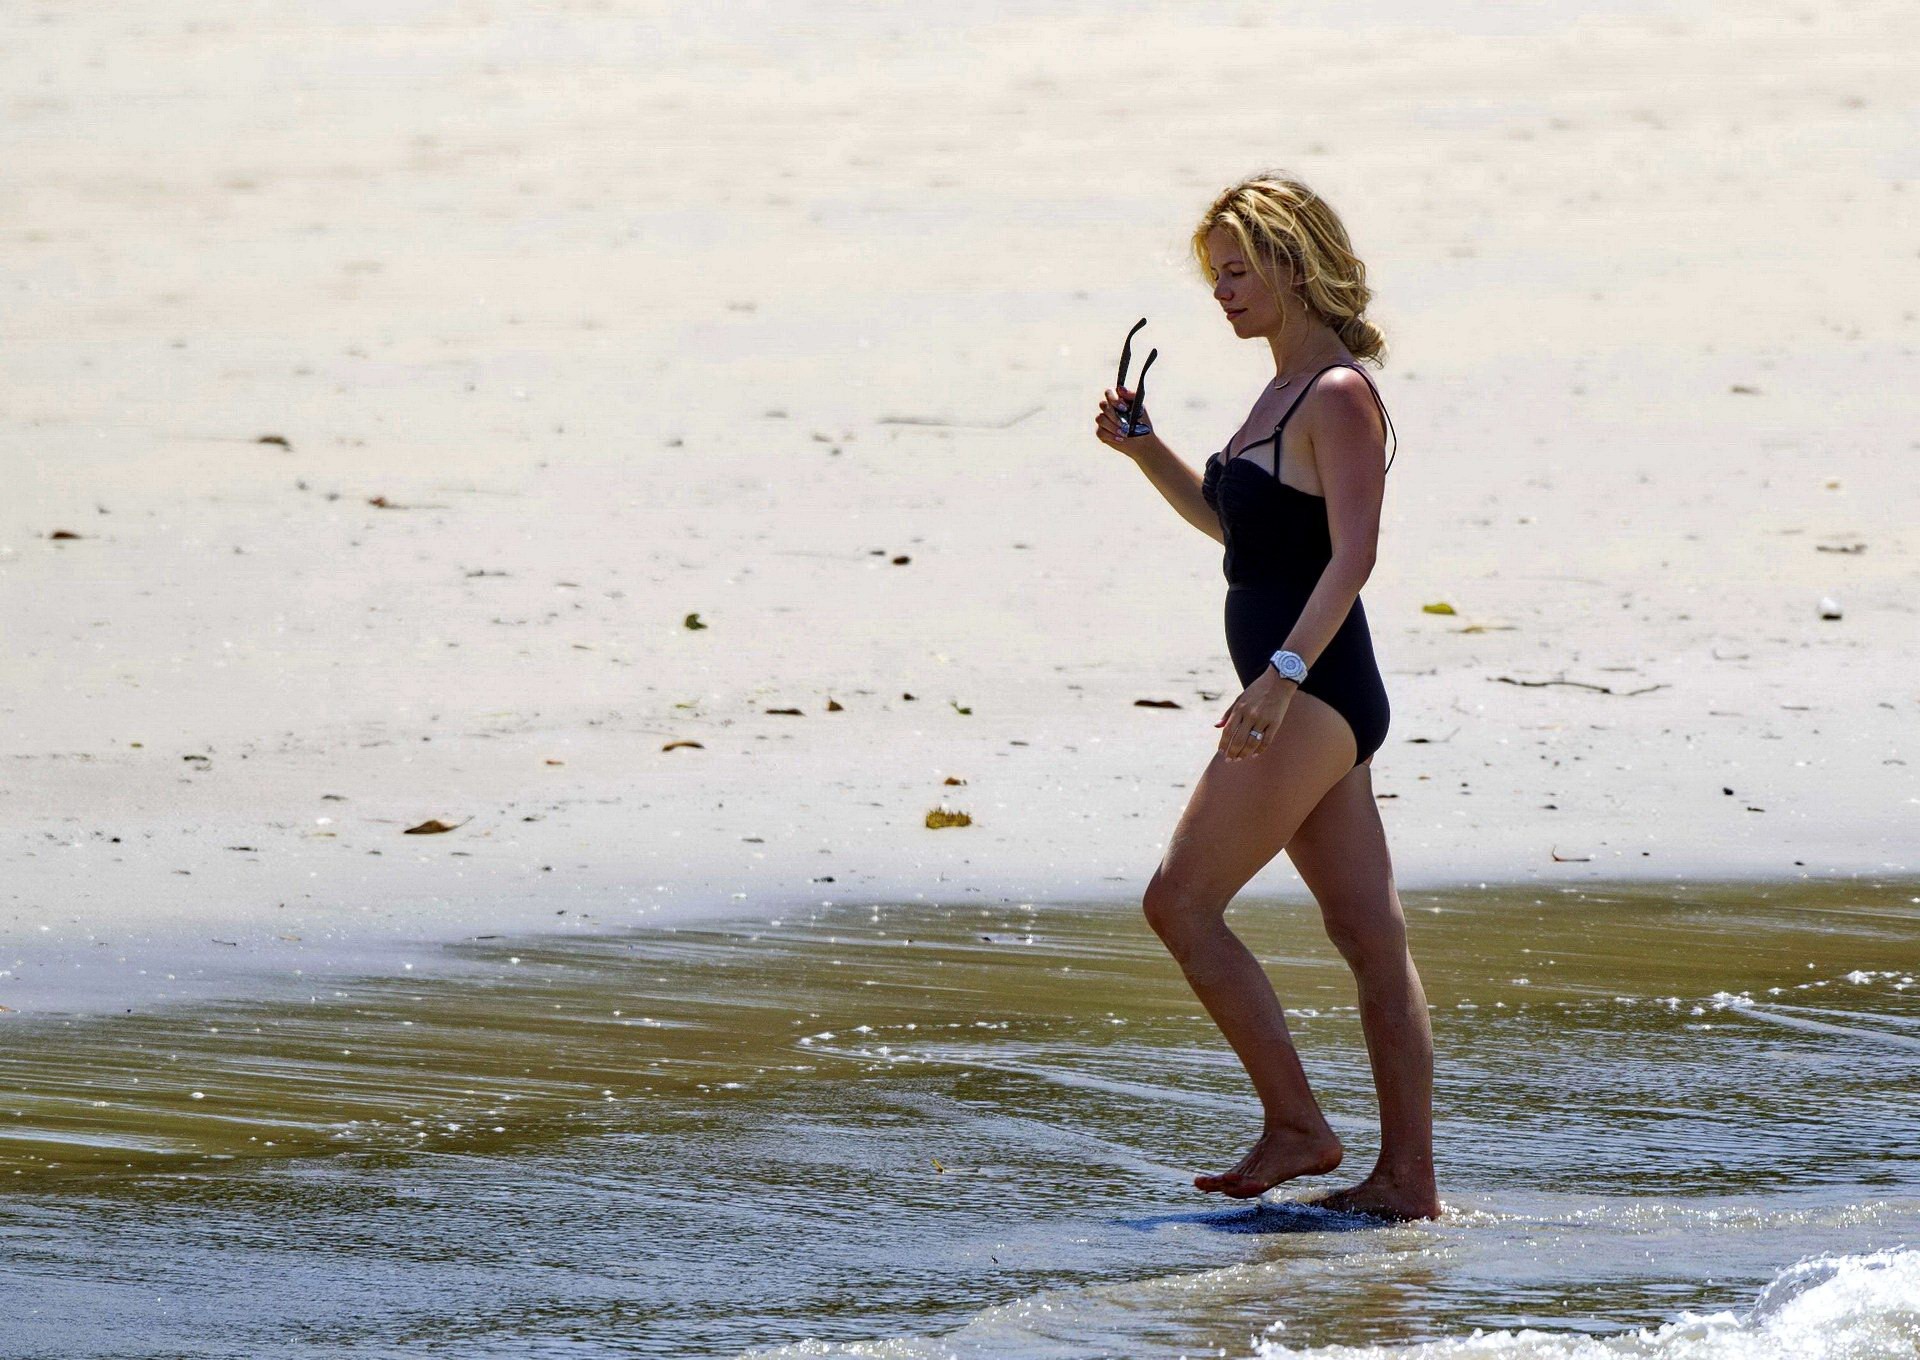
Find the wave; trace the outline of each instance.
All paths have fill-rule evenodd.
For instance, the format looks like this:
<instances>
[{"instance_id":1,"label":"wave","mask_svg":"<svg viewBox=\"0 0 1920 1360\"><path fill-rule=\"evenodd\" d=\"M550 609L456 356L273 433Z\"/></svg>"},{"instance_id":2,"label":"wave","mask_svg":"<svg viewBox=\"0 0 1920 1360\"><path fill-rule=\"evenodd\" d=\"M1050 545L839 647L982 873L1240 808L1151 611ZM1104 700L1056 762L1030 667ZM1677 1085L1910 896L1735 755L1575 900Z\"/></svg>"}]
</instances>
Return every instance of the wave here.
<instances>
[{"instance_id":1,"label":"wave","mask_svg":"<svg viewBox=\"0 0 1920 1360\"><path fill-rule=\"evenodd\" d=\"M1677 1322L1607 1337L1533 1330L1476 1332L1468 1336L1408 1345L1292 1349L1272 1339L1256 1340L1254 1360L1913 1360L1920 1355L1920 1250L1896 1248L1872 1253L1814 1258L1789 1267L1762 1289L1750 1307L1707 1314L1682 1313Z\"/></svg>"}]
</instances>

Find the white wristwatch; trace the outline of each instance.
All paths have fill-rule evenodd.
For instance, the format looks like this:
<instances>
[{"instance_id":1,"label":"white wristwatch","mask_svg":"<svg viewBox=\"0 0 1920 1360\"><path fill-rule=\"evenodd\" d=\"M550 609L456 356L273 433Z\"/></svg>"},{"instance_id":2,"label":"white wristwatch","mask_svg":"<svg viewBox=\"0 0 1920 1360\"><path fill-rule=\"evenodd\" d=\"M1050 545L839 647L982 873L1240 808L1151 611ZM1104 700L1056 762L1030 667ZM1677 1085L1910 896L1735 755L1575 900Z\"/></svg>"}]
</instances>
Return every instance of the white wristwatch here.
<instances>
[{"instance_id":1,"label":"white wristwatch","mask_svg":"<svg viewBox=\"0 0 1920 1360\"><path fill-rule=\"evenodd\" d=\"M1284 679L1292 680L1297 685L1303 683L1308 673L1308 669L1302 657L1290 650L1282 649L1274 652L1270 659L1272 665Z\"/></svg>"}]
</instances>

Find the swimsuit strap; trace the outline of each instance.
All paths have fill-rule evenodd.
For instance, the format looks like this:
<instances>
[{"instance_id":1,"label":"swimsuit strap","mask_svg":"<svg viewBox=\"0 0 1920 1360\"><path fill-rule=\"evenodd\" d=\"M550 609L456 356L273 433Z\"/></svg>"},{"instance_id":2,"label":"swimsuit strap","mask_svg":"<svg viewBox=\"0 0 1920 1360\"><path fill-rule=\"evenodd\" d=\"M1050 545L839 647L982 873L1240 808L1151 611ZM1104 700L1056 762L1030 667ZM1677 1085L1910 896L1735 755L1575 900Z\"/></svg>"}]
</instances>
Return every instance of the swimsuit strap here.
<instances>
[{"instance_id":1,"label":"swimsuit strap","mask_svg":"<svg viewBox=\"0 0 1920 1360\"><path fill-rule=\"evenodd\" d=\"M1368 385L1393 437L1393 452L1389 455L1388 470L1397 452L1397 432L1393 428L1391 419L1370 376L1355 364L1337 363L1320 370L1310 379L1284 413L1271 435L1243 446L1235 458L1265 443L1278 441L1288 420L1308 394L1319 377L1336 367L1349 367L1360 373Z\"/></svg>"},{"instance_id":2,"label":"swimsuit strap","mask_svg":"<svg viewBox=\"0 0 1920 1360\"><path fill-rule=\"evenodd\" d=\"M1394 428L1389 414L1370 375L1357 365L1342 365L1335 365L1353 367L1366 380L1386 423L1392 439L1392 448L1386 470L1390 470L1393 460L1397 455L1397 432Z\"/></svg>"}]
</instances>

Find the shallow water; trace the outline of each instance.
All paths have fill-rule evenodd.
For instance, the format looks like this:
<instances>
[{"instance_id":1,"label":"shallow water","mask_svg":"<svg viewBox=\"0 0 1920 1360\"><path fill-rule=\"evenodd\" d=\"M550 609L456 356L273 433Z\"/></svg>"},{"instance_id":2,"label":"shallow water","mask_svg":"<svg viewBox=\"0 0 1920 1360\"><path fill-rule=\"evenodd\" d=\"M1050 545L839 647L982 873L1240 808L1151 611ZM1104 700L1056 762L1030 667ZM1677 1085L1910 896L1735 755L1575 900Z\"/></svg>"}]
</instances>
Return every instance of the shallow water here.
<instances>
[{"instance_id":1,"label":"shallow water","mask_svg":"<svg viewBox=\"0 0 1920 1360\"><path fill-rule=\"evenodd\" d=\"M1234 1161L1259 1124L1244 1075L1134 907L843 905L759 923L468 943L397 977L367 977L288 995L115 1016L10 1016L0 1090L0 1356L642 1355L1349 1356L1417 1342L1416 1355L1907 1357L1920 1352L1920 884L1421 892L1406 900L1438 1046L1438 1155L1447 1220L1385 1228L1284 1203L1365 1170L1374 1149L1373 1100L1349 977L1306 906L1244 901L1230 918L1271 970L1320 1097L1349 1148L1343 1175L1284 1187L1260 1205L1200 1195L1188 1178Z\"/></svg>"}]
</instances>

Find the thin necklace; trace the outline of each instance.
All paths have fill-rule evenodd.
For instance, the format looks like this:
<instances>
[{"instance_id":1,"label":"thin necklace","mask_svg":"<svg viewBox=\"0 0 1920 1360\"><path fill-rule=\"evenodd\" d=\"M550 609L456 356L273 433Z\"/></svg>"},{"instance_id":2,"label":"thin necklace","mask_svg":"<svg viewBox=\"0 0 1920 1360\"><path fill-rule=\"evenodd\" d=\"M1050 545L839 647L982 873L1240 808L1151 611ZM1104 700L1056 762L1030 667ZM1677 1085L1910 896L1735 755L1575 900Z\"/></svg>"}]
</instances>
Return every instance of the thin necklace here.
<instances>
[{"instance_id":1,"label":"thin necklace","mask_svg":"<svg viewBox=\"0 0 1920 1360\"><path fill-rule=\"evenodd\" d=\"M1271 386L1271 390L1280 390L1291 383L1293 378L1289 377L1284 379L1277 379ZM1346 361L1335 361L1333 366L1337 366Z\"/></svg>"},{"instance_id":2,"label":"thin necklace","mask_svg":"<svg viewBox=\"0 0 1920 1360\"><path fill-rule=\"evenodd\" d=\"M1270 390L1277 391L1283 388L1291 383L1293 378L1289 377L1284 379L1276 379L1270 386Z\"/></svg>"}]
</instances>

